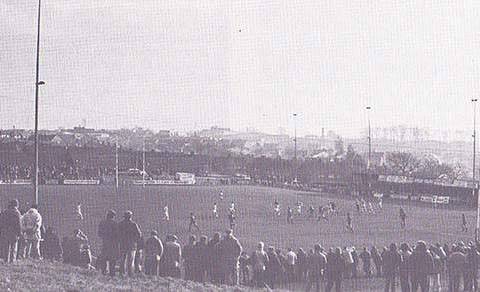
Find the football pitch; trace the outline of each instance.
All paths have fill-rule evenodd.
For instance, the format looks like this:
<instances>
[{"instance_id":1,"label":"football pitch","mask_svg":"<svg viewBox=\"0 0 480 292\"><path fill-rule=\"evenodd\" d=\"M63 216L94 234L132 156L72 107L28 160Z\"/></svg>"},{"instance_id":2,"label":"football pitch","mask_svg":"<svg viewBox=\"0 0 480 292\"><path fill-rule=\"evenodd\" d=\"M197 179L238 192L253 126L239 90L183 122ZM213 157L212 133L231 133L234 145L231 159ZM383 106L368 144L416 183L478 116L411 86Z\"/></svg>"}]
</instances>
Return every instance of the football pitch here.
<instances>
[{"instance_id":1,"label":"football pitch","mask_svg":"<svg viewBox=\"0 0 480 292\"><path fill-rule=\"evenodd\" d=\"M230 204L234 201L237 217L234 232L246 250L251 251L259 241L284 249L288 247L310 249L316 242L327 248L333 246L355 246L359 248L373 245L384 246L392 242L406 242L413 243L420 239L430 242L452 243L459 240L468 241L473 238L475 215L473 210L462 210L445 207L434 208L428 205L421 205L405 202L384 202L382 211L378 210L373 214L358 214L351 198L337 197L333 195L254 186L221 186L216 187L198 186L131 186L122 188L117 192L113 186L40 186L40 210L44 218L44 225L54 227L61 237L71 234L74 229L80 228L88 235L94 252L98 251L100 243L97 234L97 225L104 217L107 210L114 209L120 218L125 210L134 211L134 219L147 237L153 228L160 233L162 238L169 233L176 234L182 244L186 243L189 235L188 227L190 211L195 213L201 231L191 231L197 235L204 234L211 237L215 231L224 232L229 226L227 215ZM22 207L32 200L32 187L28 186L0 185L1 207L5 208L9 199L18 198ZM312 205L317 209L320 204L324 206L333 200L339 208L339 215L328 216L328 221L317 221L317 211L313 219L307 215L308 206ZM288 206L293 208L298 201L303 202L302 215L294 217L294 224L286 224L286 210ZM408 216L406 229L400 229L399 214L400 205L404 208ZM469 226L469 233L461 232L461 213L466 213ZM352 213L354 233L349 232L346 228L346 212ZM81 202L84 218L81 222L76 218L75 207ZM273 208L275 200L279 202L281 207L281 215L275 218ZM163 221L163 208L167 204L169 208L170 222ZM218 207L219 219L213 217L213 205L216 201ZM222 190L225 199L220 200L219 194Z\"/></svg>"}]
</instances>

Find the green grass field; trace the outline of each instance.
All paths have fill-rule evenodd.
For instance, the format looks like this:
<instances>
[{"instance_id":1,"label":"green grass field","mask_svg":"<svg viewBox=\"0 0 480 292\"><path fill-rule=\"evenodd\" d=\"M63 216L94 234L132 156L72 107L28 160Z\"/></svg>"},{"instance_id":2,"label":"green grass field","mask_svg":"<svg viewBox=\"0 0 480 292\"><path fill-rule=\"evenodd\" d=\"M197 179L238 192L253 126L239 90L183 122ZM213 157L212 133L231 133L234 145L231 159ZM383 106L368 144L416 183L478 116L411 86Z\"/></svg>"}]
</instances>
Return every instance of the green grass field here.
<instances>
[{"instance_id":1,"label":"green grass field","mask_svg":"<svg viewBox=\"0 0 480 292\"><path fill-rule=\"evenodd\" d=\"M112 186L40 186L40 210L43 215L45 225L55 227L61 237L69 234L76 228L82 229L90 238L94 255L99 249L99 240L96 233L98 224L104 217L106 211L113 207L120 215L127 209L134 211L134 218L146 236L152 228L158 230L163 238L168 233L177 234L182 244L186 243L188 235L188 215L193 211L197 216L201 231L194 234L205 234L210 237L216 231L222 232L228 228L227 210L231 202L235 203L238 218L235 233L246 250L251 251L258 241L284 249L289 247L309 249L316 243L321 243L324 247L353 245L359 248L373 245L382 246L393 242L414 242L421 239L431 242L451 243L459 240L470 241L474 232L464 233L460 232L461 214L466 213L470 228L473 232L475 214L473 210L468 211L444 207L435 209L430 206L403 202L385 202L383 211L372 215L357 215L353 200L346 198L336 198L332 195L252 186L229 186L215 187L193 186L135 186L121 189L117 194ZM295 218L295 223L291 225L286 223L285 211L287 206L294 206L298 199L306 206L312 205L317 207L333 200L338 204L339 215L330 217L328 222L318 222L307 217L305 206L303 216ZM31 201L32 186L0 185L1 207L4 209L9 199L18 198L22 206ZM346 282L349 291L372 291L381 290L382 284L379 280L362 280ZM404 207L408 216L406 230L402 230L399 225L398 211L400 206ZM351 233L346 230L345 212L349 212L353 215L355 233ZM75 215L75 207L79 202L83 205L84 221L77 221ZM273 217L273 204L276 199L280 202L283 213L281 217ZM162 221L163 208L167 203L170 209L170 222ZM212 219L212 207L217 201L220 218ZM225 196L224 200L220 202L218 195L222 189Z\"/></svg>"},{"instance_id":2,"label":"green grass field","mask_svg":"<svg viewBox=\"0 0 480 292\"><path fill-rule=\"evenodd\" d=\"M358 247L365 245L385 245L393 241L398 242L402 241L411 242L421 239L428 241L451 242L459 240L470 240L474 234L460 232L461 213L465 211L472 230L474 223L474 212L441 208L435 209L426 205L403 204L408 216L408 225L406 230L400 229L398 215L399 203L384 202L383 211L373 215L357 215L352 200L335 198L326 194L301 192L289 190L250 186L231 186L215 187L193 186L135 186L121 189L117 194L111 186L40 186L40 210L44 217L44 225L55 227L61 237L71 233L76 227L81 229L91 238L93 251L98 250L99 242L96 233L98 223L103 219L106 211L113 207L120 215L127 209L134 211L134 218L145 234L154 229L158 230L162 237L168 233L176 233L184 244L188 236L188 216L191 211L195 212L202 233L210 236L216 231L223 231L228 228L227 209L231 202L235 202L238 217L235 233L247 250L251 250L259 240L277 247L309 248L315 243L320 242L324 247L335 246L354 245ZM340 210L339 216L331 216L329 222L319 222L307 218L305 206L303 216L295 218L295 223L291 225L286 224L285 210L287 206L294 206L297 200L302 201L306 207L312 203L316 208L334 199ZM22 205L31 202L31 186L22 186L0 185L1 206L3 209L10 198L18 198ZM345 228L345 212L353 214L355 233L351 234ZM82 203L85 220L78 222L75 216L75 207L77 203ZM279 217L273 217L273 203L276 199L281 203L283 215ZM163 207L167 203L169 207L171 220L168 222L162 221ZM212 219L212 205L217 201L220 218ZM217 196L222 189L226 198L221 202Z\"/></svg>"}]
</instances>

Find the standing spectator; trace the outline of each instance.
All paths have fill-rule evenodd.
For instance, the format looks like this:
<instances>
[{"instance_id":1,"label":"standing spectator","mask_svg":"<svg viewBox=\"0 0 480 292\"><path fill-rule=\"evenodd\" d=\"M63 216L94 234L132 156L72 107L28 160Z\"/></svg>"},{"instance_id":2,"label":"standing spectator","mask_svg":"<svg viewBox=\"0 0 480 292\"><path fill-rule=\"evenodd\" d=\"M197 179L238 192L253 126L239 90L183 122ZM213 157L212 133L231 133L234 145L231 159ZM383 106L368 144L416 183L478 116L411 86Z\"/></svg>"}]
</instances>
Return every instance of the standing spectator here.
<instances>
[{"instance_id":1,"label":"standing spectator","mask_svg":"<svg viewBox=\"0 0 480 292\"><path fill-rule=\"evenodd\" d=\"M157 276L158 274L159 263L163 253L163 245L161 241L158 237L157 231L151 231L151 237L146 240L144 249L145 255L145 275Z\"/></svg>"},{"instance_id":2,"label":"standing spectator","mask_svg":"<svg viewBox=\"0 0 480 292\"><path fill-rule=\"evenodd\" d=\"M279 259L281 266L281 270L282 272L279 276L278 274L279 283L283 284L281 285L286 285L287 283L287 275L286 270L287 260L285 255L283 254L282 253L281 249L277 248L275 251Z\"/></svg>"},{"instance_id":3,"label":"standing spectator","mask_svg":"<svg viewBox=\"0 0 480 292\"><path fill-rule=\"evenodd\" d=\"M297 280L301 281L305 281L306 280L307 266L307 255L303 249L301 248L300 247L297 253L297 265L296 263L297 269Z\"/></svg>"},{"instance_id":4,"label":"standing spectator","mask_svg":"<svg viewBox=\"0 0 480 292\"><path fill-rule=\"evenodd\" d=\"M22 218L22 225L24 229L26 244L26 256L36 259L40 258L40 249L39 251L40 245L41 235L42 217L37 209L37 205L33 205L26 213Z\"/></svg>"},{"instance_id":5,"label":"standing spectator","mask_svg":"<svg viewBox=\"0 0 480 292\"><path fill-rule=\"evenodd\" d=\"M68 241L69 245L70 263L75 266L84 267L90 264L85 256L85 255L89 256L88 255L84 246L88 245L88 237L79 229L75 229L72 236Z\"/></svg>"},{"instance_id":6,"label":"standing spectator","mask_svg":"<svg viewBox=\"0 0 480 292\"><path fill-rule=\"evenodd\" d=\"M204 236L201 236L199 241L195 244L195 253L197 254L198 260L198 268L197 281L202 283L206 281L206 280L208 269L209 258L208 257L208 240L207 236L203 235Z\"/></svg>"},{"instance_id":7,"label":"standing spectator","mask_svg":"<svg viewBox=\"0 0 480 292\"><path fill-rule=\"evenodd\" d=\"M189 237L189 241L188 244L184 246L183 251L183 257L185 276L185 280L192 280L196 279L197 263L197 256L195 246L196 242L196 238L193 234Z\"/></svg>"},{"instance_id":8,"label":"standing spectator","mask_svg":"<svg viewBox=\"0 0 480 292\"><path fill-rule=\"evenodd\" d=\"M256 250L252 254L251 258L251 262L253 273L253 282L255 287L260 288L264 288L266 279L266 274L265 276L266 268L267 264L269 260L268 255L264 250L264 242L259 242Z\"/></svg>"},{"instance_id":9,"label":"standing spectator","mask_svg":"<svg viewBox=\"0 0 480 292\"><path fill-rule=\"evenodd\" d=\"M287 253L286 256L286 265L285 267L286 271L287 281L289 285L295 281L296 267L297 260L297 256L294 251L290 248L289 248Z\"/></svg>"},{"instance_id":10,"label":"standing spectator","mask_svg":"<svg viewBox=\"0 0 480 292\"><path fill-rule=\"evenodd\" d=\"M345 273L344 277L346 278L353 277L353 268L354 262L353 257L349 249L350 248L344 247L342 255L344 259L345 263Z\"/></svg>"},{"instance_id":11,"label":"standing spectator","mask_svg":"<svg viewBox=\"0 0 480 292\"><path fill-rule=\"evenodd\" d=\"M372 246L371 250L371 254L373 262L375 266L376 274L377 272L377 277L381 277L382 275L382 259L380 254L378 250L375 246Z\"/></svg>"},{"instance_id":12,"label":"standing spectator","mask_svg":"<svg viewBox=\"0 0 480 292\"><path fill-rule=\"evenodd\" d=\"M411 274L412 291L416 292L420 286L422 292L428 291L430 286L428 276L432 273L433 269L433 259L430 253L428 252L426 244L424 241L418 241L416 246L410 257L409 264L410 264Z\"/></svg>"},{"instance_id":13,"label":"standing spectator","mask_svg":"<svg viewBox=\"0 0 480 292\"><path fill-rule=\"evenodd\" d=\"M62 256L62 248L60 244L60 240L58 236L53 227L47 227L46 230L44 238L45 250L44 254L44 258L50 260L54 260L58 261L61 260Z\"/></svg>"},{"instance_id":14,"label":"standing spectator","mask_svg":"<svg viewBox=\"0 0 480 292\"><path fill-rule=\"evenodd\" d=\"M392 292L396 291L396 278L400 265L402 259L400 253L398 252L396 244L392 243L387 251L383 254L383 270L385 278L385 291L387 292L391 290Z\"/></svg>"},{"instance_id":15,"label":"standing spectator","mask_svg":"<svg viewBox=\"0 0 480 292\"><path fill-rule=\"evenodd\" d=\"M144 250L145 240L143 236L140 236L139 240L137 242L136 251L134 261L134 269L135 273L141 273L143 270L144 256L143 252Z\"/></svg>"},{"instance_id":16,"label":"standing spectator","mask_svg":"<svg viewBox=\"0 0 480 292\"><path fill-rule=\"evenodd\" d=\"M164 248L164 252L160 263L163 276L171 277L176 278L180 278L181 276L180 266L180 262L182 255L182 250L180 244L177 242L178 240L177 236L173 235L167 235L166 242Z\"/></svg>"},{"instance_id":17,"label":"standing spectator","mask_svg":"<svg viewBox=\"0 0 480 292\"><path fill-rule=\"evenodd\" d=\"M220 233L216 232L211 240L209 241L208 246L208 272L210 280L214 283L219 283L220 281L221 271L222 273L221 268L217 263L220 257L219 250L219 245L221 238Z\"/></svg>"},{"instance_id":18,"label":"standing spectator","mask_svg":"<svg viewBox=\"0 0 480 292\"><path fill-rule=\"evenodd\" d=\"M401 262L399 266L399 274L401 290L403 292L410 292L410 268L409 261L411 254L411 249L408 244L404 243L402 243L400 247Z\"/></svg>"},{"instance_id":19,"label":"standing spectator","mask_svg":"<svg viewBox=\"0 0 480 292\"><path fill-rule=\"evenodd\" d=\"M449 291L456 292L460 291L460 282L465 268L466 262L466 256L462 253L460 248L453 244L450 256L448 258L447 263L447 267L449 282Z\"/></svg>"},{"instance_id":20,"label":"standing spectator","mask_svg":"<svg viewBox=\"0 0 480 292\"><path fill-rule=\"evenodd\" d=\"M250 259L248 255L245 251L242 251L242 253L239 259L240 273L240 279L239 281L241 285L249 285L250 283L250 276L249 265Z\"/></svg>"},{"instance_id":21,"label":"standing spectator","mask_svg":"<svg viewBox=\"0 0 480 292\"><path fill-rule=\"evenodd\" d=\"M314 253L308 257L308 281L306 289L307 292L312 288L313 284L315 284L317 292L320 291L321 281L323 278L323 274L326 267L327 261L326 256L322 252L322 247L318 244L314 244Z\"/></svg>"},{"instance_id":22,"label":"standing spectator","mask_svg":"<svg viewBox=\"0 0 480 292\"><path fill-rule=\"evenodd\" d=\"M8 263L12 263L16 259L17 255L17 243L22 231L21 224L21 215L18 209L18 200L13 200L8 203L8 208L0 214L0 233L1 255L4 260Z\"/></svg>"},{"instance_id":23,"label":"standing spectator","mask_svg":"<svg viewBox=\"0 0 480 292\"><path fill-rule=\"evenodd\" d=\"M431 282L433 287L432 287L434 291L441 291L441 274L443 269L442 266L443 266L442 261L440 257L437 253L436 248L432 245L429 249L430 254L432 255L433 261L433 270L431 276Z\"/></svg>"},{"instance_id":24,"label":"standing spectator","mask_svg":"<svg viewBox=\"0 0 480 292\"><path fill-rule=\"evenodd\" d=\"M357 252L355 247L352 247L351 249L351 253L353 261L352 270L352 278L357 278L357 269L359 261L359 256Z\"/></svg>"},{"instance_id":25,"label":"standing spectator","mask_svg":"<svg viewBox=\"0 0 480 292\"><path fill-rule=\"evenodd\" d=\"M345 262L342 256L340 247L337 247L334 251L329 253L327 256L326 270L325 275L327 283L326 286L326 291L329 292L335 285L335 291L340 292L341 290L342 278L344 274L345 270Z\"/></svg>"},{"instance_id":26,"label":"standing spectator","mask_svg":"<svg viewBox=\"0 0 480 292\"><path fill-rule=\"evenodd\" d=\"M369 278L371 277L371 255L367 248L368 247L364 247L363 251L360 255L361 260L362 258L363 266L363 270L366 277Z\"/></svg>"},{"instance_id":27,"label":"standing spectator","mask_svg":"<svg viewBox=\"0 0 480 292\"><path fill-rule=\"evenodd\" d=\"M242 247L238 239L234 237L232 229L227 230L225 237L219 244L220 253L222 261L223 262L219 265L224 267L224 276L222 280L224 283L235 286L239 284L239 258L242 251Z\"/></svg>"},{"instance_id":28,"label":"standing spectator","mask_svg":"<svg viewBox=\"0 0 480 292\"><path fill-rule=\"evenodd\" d=\"M126 211L124 215L124 219L118 223L119 244L120 256L120 267L119 271L121 275L125 275L125 269L129 276L133 276L134 268L134 263L136 251L137 244L141 237L141 232L139 227L132 219L133 213L130 211Z\"/></svg>"},{"instance_id":29,"label":"standing spectator","mask_svg":"<svg viewBox=\"0 0 480 292\"><path fill-rule=\"evenodd\" d=\"M467 251L466 257L465 276L465 284L464 291L479 291L478 282L478 271L479 257L480 255L477 250L475 246L470 246Z\"/></svg>"},{"instance_id":30,"label":"standing spectator","mask_svg":"<svg viewBox=\"0 0 480 292\"><path fill-rule=\"evenodd\" d=\"M116 260L119 255L118 234L118 226L114 219L117 213L113 210L109 210L106 215L106 219L100 222L98 229L98 235L102 241L102 248L98 266L99 266L103 274L106 275L108 269L110 276L114 276L115 272Z\"/></svg>"},{"instance_id":31,"label":"standing spectator","mask_svg":"<svg viewBox=\"0 0 480 292\"><path fill-rule=\"evenodd\" d=\"M281 264L273 246L270 246L267 253L268 257L268 261L266 265L265 276L266 274L266 282L269 288L274 289L275 285L278 281L279 276L283 273Z\"/></svg>"}]
</instances>

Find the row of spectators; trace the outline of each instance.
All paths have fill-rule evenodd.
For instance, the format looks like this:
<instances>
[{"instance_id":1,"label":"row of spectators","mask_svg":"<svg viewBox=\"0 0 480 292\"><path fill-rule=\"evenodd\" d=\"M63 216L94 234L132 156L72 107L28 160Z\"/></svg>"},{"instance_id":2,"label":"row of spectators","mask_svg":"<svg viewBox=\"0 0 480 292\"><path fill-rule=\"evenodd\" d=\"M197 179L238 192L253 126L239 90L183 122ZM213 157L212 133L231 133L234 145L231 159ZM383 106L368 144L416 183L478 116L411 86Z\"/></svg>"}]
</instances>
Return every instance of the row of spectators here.
<instances>
[{"instance_id":1,"label":"row of spectators","mask_svg":"<svg viewBox=\"0 0 480 292\"><path fill-rule=\"evenodd\" d=\"M64 163L64 164L58 166L40 167L39 170L39 175L41 182L52 179L59 179L57 180L68 179L82 180L91 179L97 179L101 178L105 175L114 174L116 170L103 167L83 167L68 165ZM13 182L20 179L32 179L33 175L32 166L20 166L13 164L0 164L0 181L7 182Z\"/></svg>"},{"instance_id":2,"label":"row of spectators","mask_svg":"<svg viewBox=\"0 0 480 292\"><path fill-rule=\"evenodd\" d=\"M8 263L27 257L59 261L88 269L97 269L106 275L115 276L117 272L131 276L140 273L152 276L166 276L201 282L211 282L216 284L241 285L275 288L279 286L294 289L304 285L308 292L313 286L318 292L324 285L327 292L334 288L341 292L343 279L363 277L369 279L375 276L384 278L386 291L395 291L399 283L402 291L427 291L431 288L440 292L442 283L448 282L448 291L478 291L478 271L480 244L459 242L452 245L428 244L420 240L413 246L403 242L399 247L394 242L388 247L364 247L358 250L354 247L336 247L325 249L319 244L306 251L301 248L282 250L260 242L252 253L245 252L231 230L227 230L225 234L215 233L211 239L204 235L199 238L191 235L188 243L182 247L175 235L167 235L163 242L156 231L151 231L149 236L143 236L139 226L133 220L133 213L129 211L125 212L121 221L116 221L116 212L111 210L106 214L106 218L99 223L98 234L102 241L102 249L98 257L93 256L90 250L88 238L81 230L75 230L72 236L63 238L61 244L58 236L52 228L43 229L42 218L36 207L32 207L22 215L18 209L18 201L14 200L9 203L8 208L0 214L0 256Z\"/></svg>"}]
</instances>

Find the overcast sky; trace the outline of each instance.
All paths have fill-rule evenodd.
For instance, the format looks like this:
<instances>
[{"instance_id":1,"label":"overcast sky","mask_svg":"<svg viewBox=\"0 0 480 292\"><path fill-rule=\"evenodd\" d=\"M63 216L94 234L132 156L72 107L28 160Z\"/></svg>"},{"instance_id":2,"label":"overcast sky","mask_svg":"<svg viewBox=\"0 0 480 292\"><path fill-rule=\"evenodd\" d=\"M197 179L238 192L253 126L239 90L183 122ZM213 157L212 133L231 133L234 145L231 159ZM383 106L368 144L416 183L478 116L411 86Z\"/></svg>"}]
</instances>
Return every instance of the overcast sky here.
<instances>
[{"instance_id":1,"label":"overcast sky","mask_svg":"<svg viewBox=\"0 0 480 292\"><path fill-rule=\"evenodd\" d=\"M401 124L432 128L462 129L472 127L471 97L480 97L480 1L440 0L393 1L311 0L298 1L170 0L42 0L41 79L47 83L40 90L40 128L69 127L80 124L85 118L89 127L110 128L141 126L155 129L188 130L216 125L240 129L251 127L275 133L280 126L293 133L293 113L298 112L298 134L319 134L322 127L350 136L357 135L366 124L365 106L372 106L372 126L385 126ZM20 127L33 129L36 23L36 1L32 0L0 1L0 128Z\"/></svg>"}]
</instances>

